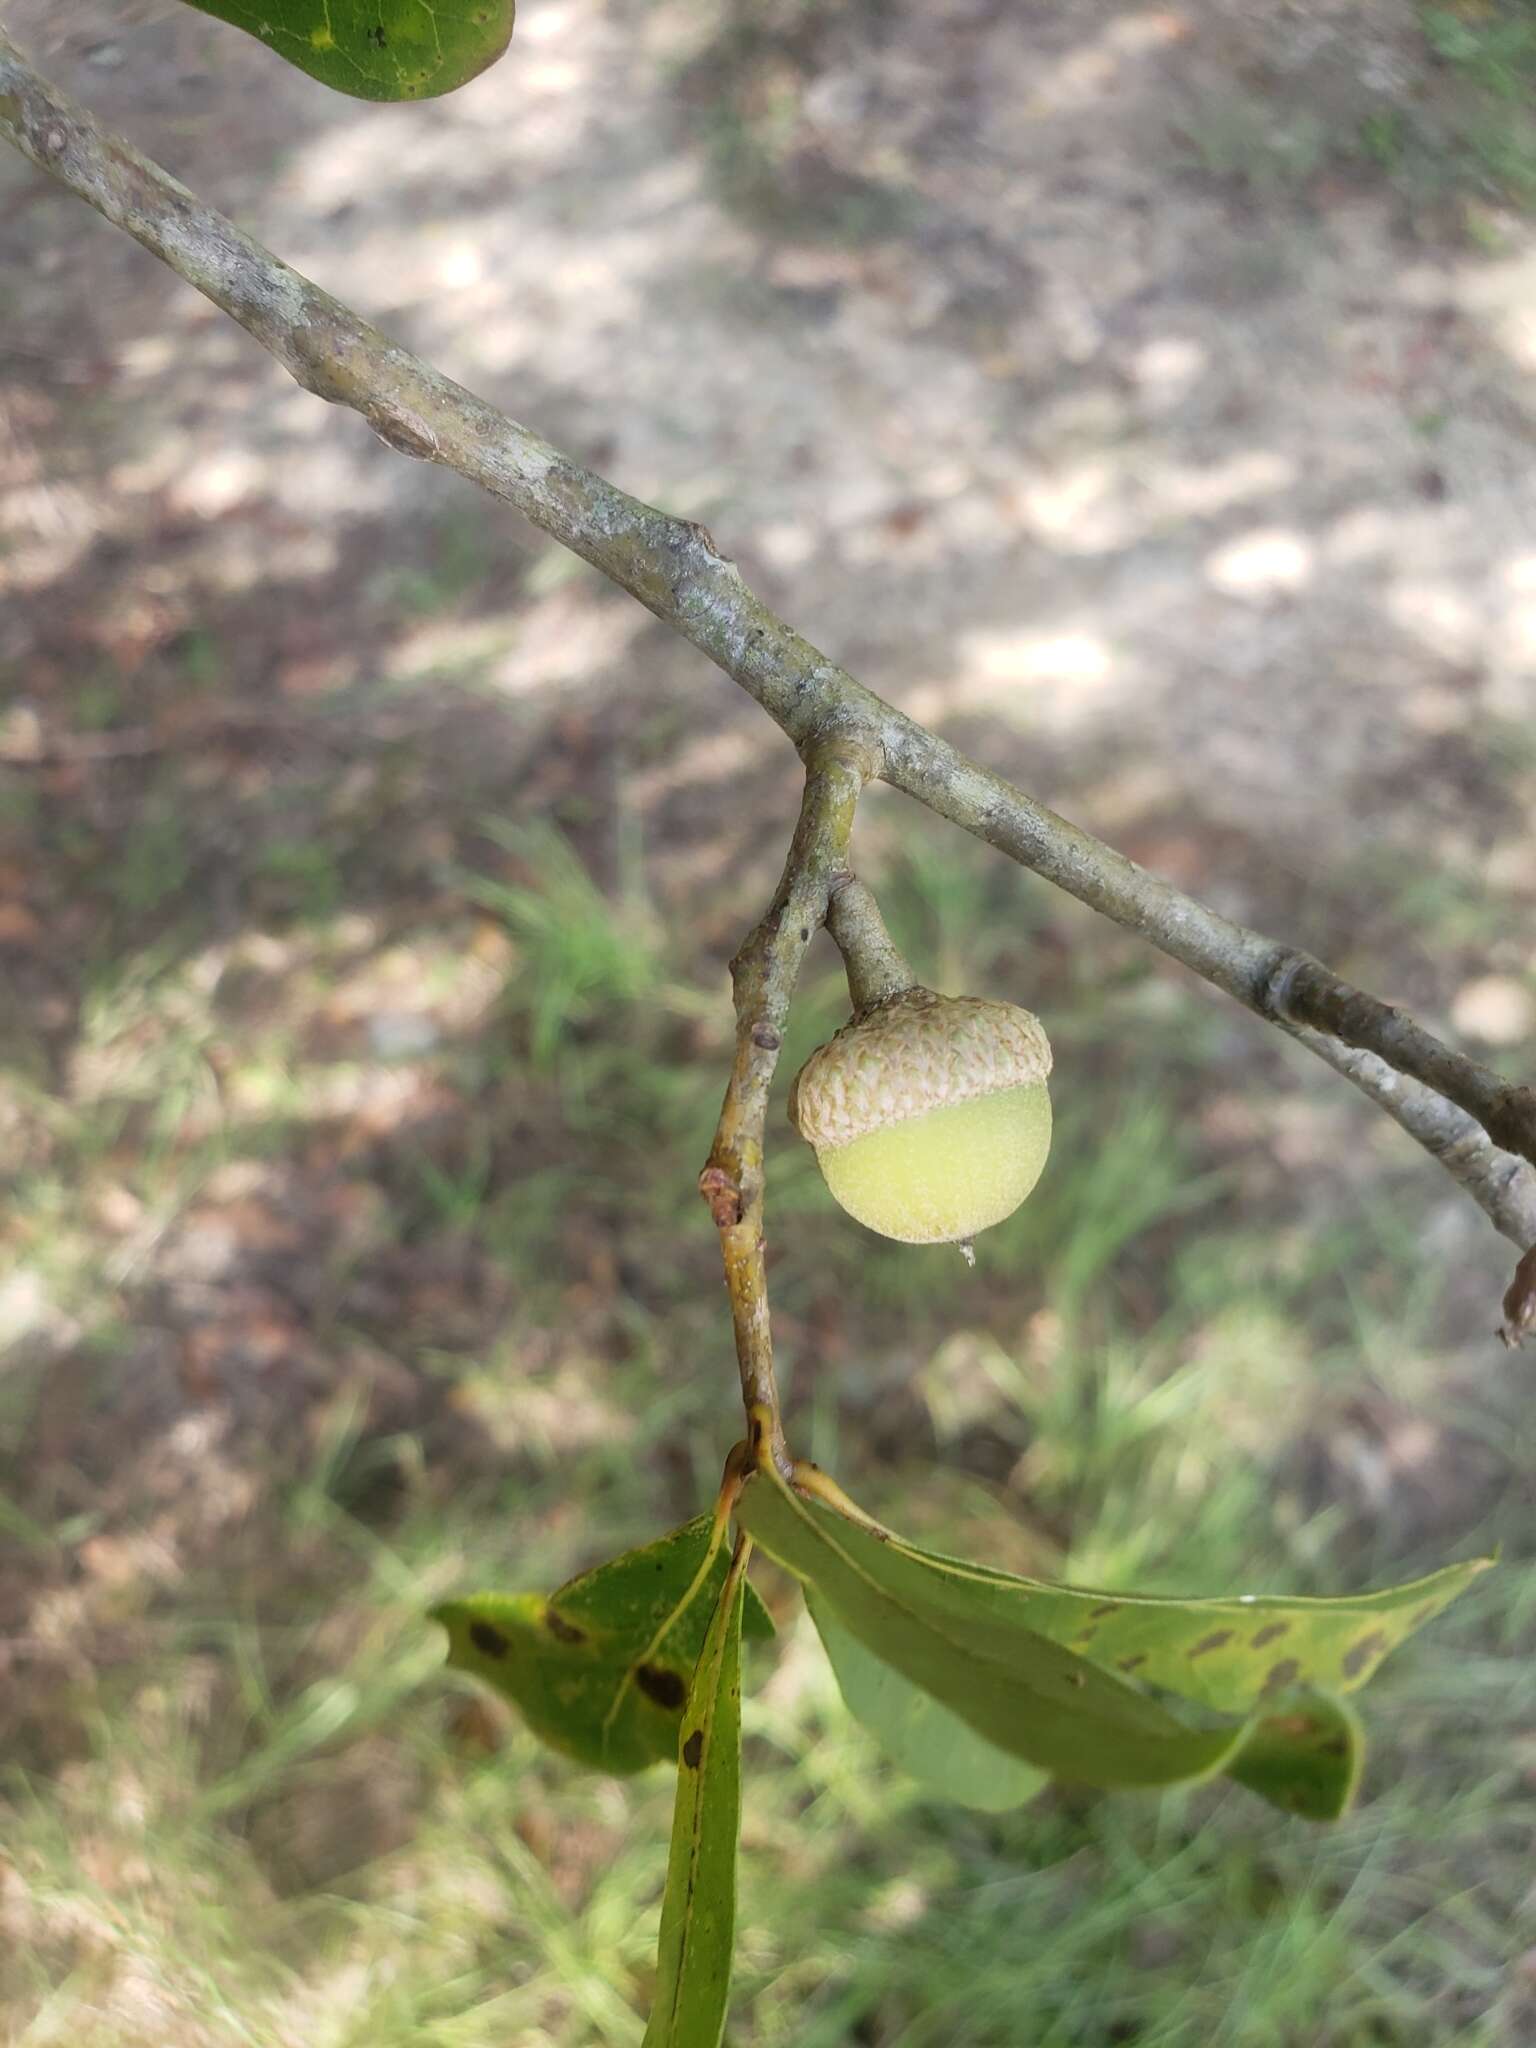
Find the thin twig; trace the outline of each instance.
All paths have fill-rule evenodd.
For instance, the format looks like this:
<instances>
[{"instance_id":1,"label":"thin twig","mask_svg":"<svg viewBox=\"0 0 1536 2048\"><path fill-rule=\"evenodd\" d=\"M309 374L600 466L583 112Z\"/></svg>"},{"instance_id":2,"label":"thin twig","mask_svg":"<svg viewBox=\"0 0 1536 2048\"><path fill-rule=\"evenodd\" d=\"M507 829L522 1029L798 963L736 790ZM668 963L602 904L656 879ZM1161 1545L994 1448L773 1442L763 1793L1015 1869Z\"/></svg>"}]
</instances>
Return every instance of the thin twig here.
<instances>
[{"instance_id":1,"label":"thin twig","mask_svg":"<svg viewBox=\"0 0 1536 2048\"><path fill-rule=\"evenodd\" d=\"M1517 1348L1536 1328L1536 1243L1518 1262L1514 1275L1503 1299L1503 1320L1498 1333L1507 1348Z\"/></svg>"},{"instance_id":2,"label":"thin twig","mask_svg":"<svg viewBox=\"0 0 1536 2048\"><path fill-rule=\"evenodd\" d=\"M843 958L854 1015L856 1019L917 985L912 970L892 940L876 900L867 886L850 873L835 878L827 913L827 927Z\"/></svg>"},{"instance_id":3,"label":"thin twig","mask_svg":"<svg viewBox=\"0 0 1536 2048\"><path fill-rule=\"evenodd\" d=\"M1536 1088L1508 1083L1499 1074L1452 1051L1408 1015L1339 980L1331 971L1304 955L1296 954L1282 965L1269 996L1276 1015L1287 1022L1311 1028L1353 1049L1370 1051L1388 1065L1445 1098L1478 1122L1497 1146L1531 1160L1536 1126Z\"/></svg>"},{"instance_id":4,"label":"thin twig","mask_svg":"<svg viewBox=\"0 0 1536 2048\"><path fill-rule=\"evenodd\" d=\"M764 1447L786 1477L792 1465L783 1434L773 1362L764 1243L764 1147L768 1099L794 989L810 939L825 919L831 885L844 868L857 800L866 782L878 771L879 751L866 740L841 731L807 748L807 775L800 813L780 883L768 910L731 963L736 1023L735 1057L713 1145L698 1183L718 1229L732 1311L739 1371L752 1451L760 1455Z\"/></svg>"},{"instance_id":5,"label":"thin twig","mask_svg":"<svg viewBox=\"0 0 1536 2048\"><path fill-rule=\"evenodd\" d=\"M630 496L405 350L278 259L39 76L0 32L0 136L139 242L247 329L310 392L358 412L390 447L451 469L505 501L608 576L712 659L763 707L798 747L837 722L875 736L883 779L1127 928L1329 1059L1440 1159L1447 1156L1409 1096L1390 1099L1343 1058L1351 1047L1374 1055L1472 1116L1490 1137L1476 1172L1456 1174L1501 1231L1524 1248L1536 1192L1536 1090L1511 1084L1446 1047L1410 1019L1348 985L1310 956L1230 921L1048 810L872 694L763 605L702 525L672 517Z\"/></svg>"},{"instance_id":6,"label":"thin twig","mask_svg":"<svg viewBox=\"0 0 1536 2048\"><path fill-rule=\"evenodd\" d=\"M1536 1246L1536 1172L1522 1159L1495 1146L1477 1120L1426 1085L1402 1073L1373 1052L1349 1047L1321 1032L1288 1023L1288 1033L1351 1082L1413 1137L1484 1211L1507 1238L1519 1245Z\"/></svg>"}]
</instances>

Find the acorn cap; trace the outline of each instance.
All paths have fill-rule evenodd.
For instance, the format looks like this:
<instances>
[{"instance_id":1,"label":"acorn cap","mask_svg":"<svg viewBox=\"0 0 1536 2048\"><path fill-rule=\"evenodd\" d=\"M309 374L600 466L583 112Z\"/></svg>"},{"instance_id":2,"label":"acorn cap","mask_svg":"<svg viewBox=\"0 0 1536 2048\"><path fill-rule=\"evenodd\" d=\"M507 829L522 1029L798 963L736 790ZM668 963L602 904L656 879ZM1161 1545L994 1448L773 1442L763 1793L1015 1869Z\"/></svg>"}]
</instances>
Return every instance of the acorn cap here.
<instances>
[{"instance_id":1,"label":"acorn cap","mask_svg":"<svg viewBox=\"0 0 1536 2048\"><path fill-rule=\"evenodd\" d=\"M850 1022L805 1062L792 1087L788 1114L797 1131L817 1149L843 1147L870 1131L995 1092L1046 1080L1053 1058L1044 1028L1033 1014L1014 1005L974 997L948 997L914 986Z\"/></svg>"}]
</instances>

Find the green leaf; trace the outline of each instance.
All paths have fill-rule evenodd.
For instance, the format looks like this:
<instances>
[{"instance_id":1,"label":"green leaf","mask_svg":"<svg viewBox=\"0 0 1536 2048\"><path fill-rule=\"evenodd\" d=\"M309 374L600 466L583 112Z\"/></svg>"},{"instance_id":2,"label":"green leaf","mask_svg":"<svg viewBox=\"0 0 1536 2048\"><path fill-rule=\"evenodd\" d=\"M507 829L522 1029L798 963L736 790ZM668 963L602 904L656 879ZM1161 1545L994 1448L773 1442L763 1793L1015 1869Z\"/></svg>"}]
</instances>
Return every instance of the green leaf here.
<instances>
[{"instance_id":1,"label":"green leaf","mask_svg":"<svg viewBox=\"0 0 1536 2048\"><path fill-rule=\"evenodd\" d=\"M744 1538L718 1599L689 1692L678 1747L678 1779L658 1946L658 1978L653 2008L642 2048L718 2048L724 2027L732 1958L741 1787L740 1722L742 1599L750 1540Z\"/></svg>"},{"instance_id":2,"label":"green leaf","mask_svg":"<svg viewBox=\"0 0 1536 2048\"><path fill-rule=\"evenodd\" d=\"M353 96L376 101L412 100L445 94L475 77L504 53L512 33L516 0L186 0L188 4L245 31L330 88Z\"/></svg>"},{"instance_id":3,"label":"green leaf","mask_svg":"<svg viewBox=\"0 0 1536 2048\"><path fill-rule=\"evenodd\" d=\"M737 1519L770 1554L818 1593L844 1627L885 1663L947 1706L982 1737L1049 1774L1098 1785L1170 1783L1220 1770L1233 1745L1229 1730L1192 1730L1124 1679L1100 1670L1046 1638L1015 1625L944 1612L945 1576L913 1554L895 1548L874 1532L788 1487L768 1468L750 1478L737 1505Z\"/></svg>"},{"instance_id":4,"label":"green leaf","mask_svg":"<svg viewBox=\"0 0 1536 2048\"><path fill-rule=\"evenodd\" d=\"M705 1513L655 1541L573 1579L552 1595L480 1593L438 1605L431 1613L449 1632L448 1665L472 1674L516 1705L539 1738L583 1764L624 1776L674 1755L688 1689L729 1564L720 1527ZM773 1634L773 1624L750 1586L744 1595L746 1633L757 1638Z\"/></svg>"},{"instance_id":5,"label":"green leaf","mask_svg":"<svg viewBox=\"0 0 1536 2048\"><path fill-rule=\"evenodd\" d=\"M1351 1805L1363 1763L1364 1737L1358 1717L1345 1702L1329 1694L1300 1690L1273 1701L1250 1723L1242 1749L1228 1767L1228 1775L1278 1808L1316 1822L1338 1819Z\"/></svg>"},{"instance_id":6,"label":"green leaf","mask_svg":"<svg viewBox=\"0 0 1536 2048\"><path fill-rule=\"evenodd\" d=\"M1257 1595L1184 1598L1095 1591L1031 1580L931 1552L884 1532L891 1550L932 1568L942 1583L942 1605L984 1618L1019 1622L1095 1664L1223 1712L1244 1713L1283 1689L1299 1686L1346 1694L1357 1690L1372 1677L1388 1653L1451 1603L1493 1560L1474 1559L1377 1593L1328 1598Z\"/></svg>"},{"instance_id":7,"label":"green leaf","mask_svg":"<svg viewBox=\"0 0 1536 2048\"><path fill-rule=\"evenodd\" d=\"M985 1740L954 1713L878 1657L841 1624L817 1591L807 1586L806 1602L849 1710L866 1727L890 1759L930 1791L960 1805L994 1813L1024 1804L1048 1783L1047 1775Z\"/></svg>"},{"instance_id":8,"label":"green leaf","mask_svg":"<svg viewBox=\"0 0 1536 2048\"><path fill-rule=\"evenodd\" d=\"M1221 1687L1212 1689L1198 1673L1202 1660L1227 1647L1206 1603L1144 1602L1143 1635L1155 1647L1123 1654L1144 1659L1134 1674L1155 1668L1161 1685L1187 1702L1180 1713L1142 1691L1127 1672L1098 1662L1099 1629L1123 1603L1102 1596L1049 1587L930 1555L793 1488L766 1468L750 1479L737 1508L739 1522L818 1596L818 1603L875 1658L938 1701L985 1741L1053 1775L1102 1786L1167 1784L1227 1772L1283 1809L1325 1818L1343 1810L1359 1772L1359 1731L1322 1687L1358 1682L1384 1651L1374 1642L1360 1643L1359 1602L1350 1603L1349 1665L1304 1675L1299 1661L1249 1659L1243 1680L1229 1664ZM1402 1612L1388 1604L1395 1596L1369 1596L1371 1630L1391 1628L1395 1641L1454 1594L1477 1567L1468 1566L1420 1584ZM1272 1602L1252 1634L1299 1610L1314 1620L1327 1602ZM1239 1703L1247 1719L1214 1716L1212 1690ZM1071 1625L1069 1643L1033 1624L1038 1617L1061 1634ZM1204 1632L1190 1635L1190 1606L1197 1608ZM1249 1603L1215 1603L1246 1617Z\"/></svg>"}]
</instances>

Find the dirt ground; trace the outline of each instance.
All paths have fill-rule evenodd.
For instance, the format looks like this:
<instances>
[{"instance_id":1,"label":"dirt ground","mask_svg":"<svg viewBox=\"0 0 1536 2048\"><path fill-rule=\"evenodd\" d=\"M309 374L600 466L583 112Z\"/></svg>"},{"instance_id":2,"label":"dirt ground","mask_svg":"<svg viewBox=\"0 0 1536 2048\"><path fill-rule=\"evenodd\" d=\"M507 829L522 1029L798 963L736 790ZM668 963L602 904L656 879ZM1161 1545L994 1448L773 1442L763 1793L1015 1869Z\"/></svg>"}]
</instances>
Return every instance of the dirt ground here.
<instances>
[{"instance_id":1,"label":"dirt ground","mask_svg":"<svg viewBox=\"0 0 1536 2048\"><path fill-rule=\"evenodd\" d=\"M705 521L767 600L864 681L1085 826L1239 918L1303 944L1490 1059L1531 1066L1536 1026L1536 226L1505 197L1425 153L1379 162L1357 142L1407 104L1430 136L1454 133L1459 83L1434 67L1410 10L1379 0L1208 0L1188 8L969 0L739 5L723 0L524 0L509 59L450 100L392 110L343 103L187 9L9 1L0 14L65 86L279 253L469 385L638 495ZM96 1561L0 1573L5 1614L38 1685L9 1717L44 1754L72 1626L111 1627L123 1579L233 1539L253 1500L247 1449L328 1410L336 1358L309 1334L346 1274L349 1359L374 1436L417 1430L450 1470L495 1470L502 1443L421 1361L504 1324L517 1294L494 1259L389 1237L401 1122L428 1148L457 1111L409 1056L474 1033L509 966L496 932L467 918L459 875L493 850L486 817L554 821L616 895L640 846L656 914L691 931L708 994L778 863L796 763L752 705L651 619L457 480L408 463L295 387L223 317L21 161L0 158L0 1049L0 1166L19 1194L0 1292L0 1346L48 1392L7 1440L29 1517L92 1516ZM179 1204L146 1208L124 1163L218 1116L291 1118L288 1164L230 1162ZM1445 1346L1484 1365L1507 1249L1437 1188L1423 1241L1445 1268ZM148 1039L103 1025L104 987L178 962L215 1012L171 1087ZM1304 1107L1242 1108L1211 1141L1251 1149L1264 1199L1325 1149ZM245 1100L223 1044L271 1023L329 1067L302 1102ZM77 1200L42 1225L34 1191L60 1166L59 1103L117 1105ZM1358 1449L1318 1482L1369 1498L1424 1450L1400 1416L1358 1418ZM294 991L306 915L355 921L324 999ZM1472 1440L1412 1497L1451 1531L1487 1470ZM39 1249L39 1230L109 1263L114 1330ZM617 1284L590 1222L562 1240L577 1318ZM867 842L876 865L909 831L901 800L875 793ZM1279 1057L1222 1019L1224 1073ZM569 1388L526 1427L597 1430ZM1374 1170L1365 1156L1327 1159L1318 1202ZM1207 1022L1215 1004L1169 969L1161 980ZM802 1343L839 1324L826 1300L803 1309Z\"/></svg>"}]
</instances>

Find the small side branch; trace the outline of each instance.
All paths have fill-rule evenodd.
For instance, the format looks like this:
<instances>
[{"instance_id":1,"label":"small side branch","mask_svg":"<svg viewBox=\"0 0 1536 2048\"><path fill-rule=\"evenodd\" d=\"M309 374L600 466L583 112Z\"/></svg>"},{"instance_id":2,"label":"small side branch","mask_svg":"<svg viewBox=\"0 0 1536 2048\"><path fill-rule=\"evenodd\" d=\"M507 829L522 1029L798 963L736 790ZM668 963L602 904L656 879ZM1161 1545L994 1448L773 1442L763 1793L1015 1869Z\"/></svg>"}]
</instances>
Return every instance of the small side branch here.
<instances>
[{"instance_id":1,"label":"small side branch","mask_svg":"<svg viewBox=\"0 0 1536 2048\"><path fill-rule=\"evenodd\" d=\"M1536 1246L1536 1172L1525 1160L1495 1146L1478 1120L1425 1084L1402 1073L1374 1052L1348 1046L1337 1039L1302 1025L1286 1023L1288 1033L1352 1083L1421 1145L1477 1204L1506 1238L1519 1246Z\"/></svg>"},{"instance_id":2,"label":"small side branch","mask_svg":"<svg viewBox=\"0 0 1536 2048\"><path fill-rule=\"evenodd\" d=\"M1507 1348L1516 1348L1536 1330L1536 1243L1519 1261L1503 1302L1503 1320L1498 1334Z\"/></svg>"},{"instance_id":3,"label":"small side branch","mask_svg":"<svg viewBox=\"0 0 1536 2048\"><path fill-rule=\"evenodd\" d=\"M879 751L868 739L837 733L806 748L806 781L800 812L781 880L768 910L731 963L736 1027L735 1056L713 1144L698 1184L718 1230L732 1312L739 1372L752 1452L760 1456L764 1447L787 1478L793 1467L783 1433L773 1360L764 1242L765 1138L768 1101L794 989L811 939L824 920L834 879L844 870L857 801L867 781L879 771Z\"/></svg>"},{"instance_id":4,"label":"small side branch","mask_svg":"<svg viewBox=\"0 0 1536 2048\"><path fill-rule=\"evenodd\" d=\"M851 873L835 879L827 914L827 927L843 958L856 1019L915 986L915 976L891 938L872 892Z\"/></svg>"},{"instance_id":5,"label":"small side branch","mask_svg":"<svg viewBox=\"0 0 1536 2048\"><path fill-rule=\"evenodd\" d=\"M1436 1092L1480 1124L1496 1147L1536 1163L1536 1088L1509 1083L1492 1070L1454 1052L1405 1013L1344 982L1317 961L1299 953L1286 959L1272 978L1268 1001L1275 1016L1325 1034L1351 1048L1370 1051L1402 1074Z\"/></svg>"}]
</instances>

